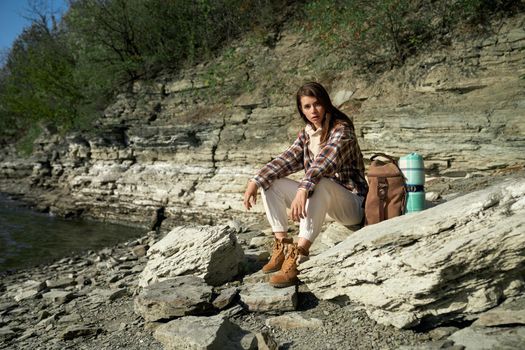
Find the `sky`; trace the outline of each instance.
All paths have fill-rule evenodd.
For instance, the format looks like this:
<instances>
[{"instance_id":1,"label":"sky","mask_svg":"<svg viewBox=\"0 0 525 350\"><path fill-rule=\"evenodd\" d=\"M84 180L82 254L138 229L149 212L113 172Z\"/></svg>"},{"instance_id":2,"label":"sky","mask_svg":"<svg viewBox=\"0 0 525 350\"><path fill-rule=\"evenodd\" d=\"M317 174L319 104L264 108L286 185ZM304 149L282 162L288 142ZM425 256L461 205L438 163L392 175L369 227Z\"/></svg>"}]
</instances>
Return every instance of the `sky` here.
<instances>
[{"instance_id":1,"label":"sky","mask_svg":"<svg viewBox=\"0 0 525 350\"><path fill-rule=\"evenodd\" d=\"M67 0L0 0L0 52L4 52L8 50L18 35L22 32L23 28L29 25L30 21L23 16L28 17L29 15L30 4L33 3L41 4L47 8L52 9L59 15L67 8Z\"/></svg>"}]
</instances>

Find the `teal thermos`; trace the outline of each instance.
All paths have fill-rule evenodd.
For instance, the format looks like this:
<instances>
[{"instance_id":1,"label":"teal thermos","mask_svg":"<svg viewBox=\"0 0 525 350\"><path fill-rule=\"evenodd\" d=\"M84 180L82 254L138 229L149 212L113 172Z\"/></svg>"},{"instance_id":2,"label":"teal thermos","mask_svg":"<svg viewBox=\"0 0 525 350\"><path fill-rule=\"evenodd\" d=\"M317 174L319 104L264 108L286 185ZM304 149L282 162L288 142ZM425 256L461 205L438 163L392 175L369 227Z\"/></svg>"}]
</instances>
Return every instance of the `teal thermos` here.
<instances>
[{"instance_id":1,"label":"teal thermos","mask_svg":"<svg viewBox=\"0 0 525 350\"><path fill-rule=\"evenodd\" d=\"M409 213L421 211L425 209L425 193L424 188L425 180L424 165L422 156L416 153L412 153L399 158L399 166L406 179L407 194L406 205L406 209L405 213Z\"/></svg>"}]
</instances>

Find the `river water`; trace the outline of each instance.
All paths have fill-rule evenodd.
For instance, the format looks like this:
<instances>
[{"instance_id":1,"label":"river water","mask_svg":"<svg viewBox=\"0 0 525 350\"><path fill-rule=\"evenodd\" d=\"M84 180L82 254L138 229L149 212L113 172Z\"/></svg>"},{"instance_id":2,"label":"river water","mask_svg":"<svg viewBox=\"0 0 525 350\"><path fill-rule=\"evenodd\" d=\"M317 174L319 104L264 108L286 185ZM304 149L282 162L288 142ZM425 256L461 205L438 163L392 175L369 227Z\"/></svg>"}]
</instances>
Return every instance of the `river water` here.
<instances>
[{"instance_id":1,"label":"river water","mask_svg":"<svg viewBox=\"0 0 525 350\"><path fill-rule=\"evenodd\" d=\"M52 261L59 258L83 251L100 249L139 236L144 233L145 229L92 221L80 220L68 220L33 211L4 195L0 194L0 272L25 268Z\"/></svg>"}]
</instances>

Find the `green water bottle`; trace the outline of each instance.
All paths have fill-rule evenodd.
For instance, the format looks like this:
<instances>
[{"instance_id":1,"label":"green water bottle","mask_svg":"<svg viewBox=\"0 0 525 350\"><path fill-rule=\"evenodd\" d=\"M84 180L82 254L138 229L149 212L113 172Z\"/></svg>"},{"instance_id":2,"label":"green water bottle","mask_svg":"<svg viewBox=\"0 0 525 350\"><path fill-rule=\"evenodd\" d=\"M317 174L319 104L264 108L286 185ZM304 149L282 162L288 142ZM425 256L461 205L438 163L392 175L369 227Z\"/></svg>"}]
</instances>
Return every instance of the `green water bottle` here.
<instances>
[{"instance_id":1,"label":"green water bottle","mask_svg":"<svg viewBox=\"0 0 525 350\"><path fill-rule=\"evenodd\" d=\"M399 158L399 166L406 179L406 187L407 191L406 208L405 213L409 213L421 211L425 209L425 196L424 185L425 181L424 164L422 156L416 153L412 153Z\"/></svg>"}]
</instances>

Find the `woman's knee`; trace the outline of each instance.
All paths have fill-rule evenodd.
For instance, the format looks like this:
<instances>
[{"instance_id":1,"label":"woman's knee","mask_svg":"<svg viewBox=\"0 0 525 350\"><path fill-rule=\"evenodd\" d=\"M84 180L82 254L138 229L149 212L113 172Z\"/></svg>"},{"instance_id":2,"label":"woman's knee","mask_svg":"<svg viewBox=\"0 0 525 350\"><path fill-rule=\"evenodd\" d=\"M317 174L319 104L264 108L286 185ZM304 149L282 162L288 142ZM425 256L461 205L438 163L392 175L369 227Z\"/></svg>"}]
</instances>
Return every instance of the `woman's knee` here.
<instances>
[{"instance_id":1,"label":"woman's knee","mask_svg":"<svg viewBox=\"0 0 525 350\"><path fill-rule=\"evenodd\" d=\"M330 182L331 181L325 178L322 178L320 182L316 186L314 191L307 200L311 203L310 205L315 207L322 206L326 208L330 205L331 197L329 189L329 184L326 183L326 181Z\"/></svg>"},{"instance_id":2,"label":"woman's knee","mask_svg":"<svg viewBox=\"0 0 525 350\"><path fill-rule=\"evenodd\" d=\"M298 187L299 183L295 181L288 178L281 178L275 180L270 187L270 189L273 188L277 191L282 192L296 191Z\"/></svg>"},{"instance_id":3,"label":"woman's knee","mask_svg":"<svg viewBox=\"0 0 525 350\"><path fill-rule=\"evenodd\" d=\"M282 178L280 179L276 179L267 190L262 190L261 193L262 196L269 197L287 198L296 193L299 184L295 181L287 178Z\"/></svg>"}]
</instances>

